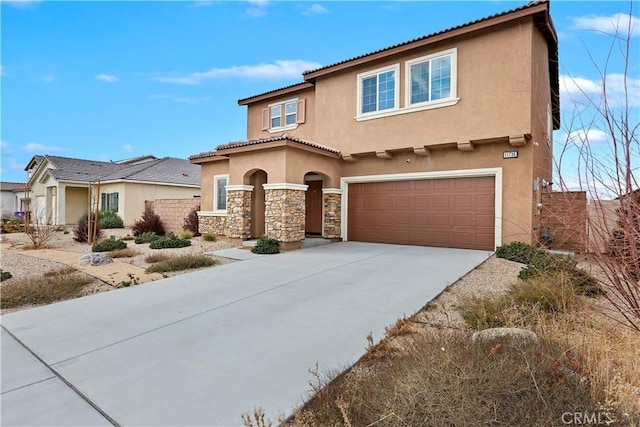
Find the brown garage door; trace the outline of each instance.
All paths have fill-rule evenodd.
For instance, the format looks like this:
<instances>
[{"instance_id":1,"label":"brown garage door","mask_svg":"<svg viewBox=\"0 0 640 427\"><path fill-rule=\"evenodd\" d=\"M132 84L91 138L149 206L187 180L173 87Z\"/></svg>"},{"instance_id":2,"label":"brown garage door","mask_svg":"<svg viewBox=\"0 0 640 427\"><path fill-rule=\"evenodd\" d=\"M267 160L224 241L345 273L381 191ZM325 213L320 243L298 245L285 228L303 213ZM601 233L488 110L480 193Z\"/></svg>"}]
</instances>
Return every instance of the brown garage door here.
<instances>
[{"instance_id":1,"label":"brown garage door","mask_svg":"<svg viewBox=\"0 0 640 427\"><path fill-rule=\"evenodd\" d=\"M350 183L348 189L348 240L357 241L477 249L494 250L494 223L495 215L494 204L495 194L494 177L436 179L363 183Z\"/></svg>"}]
</instances>

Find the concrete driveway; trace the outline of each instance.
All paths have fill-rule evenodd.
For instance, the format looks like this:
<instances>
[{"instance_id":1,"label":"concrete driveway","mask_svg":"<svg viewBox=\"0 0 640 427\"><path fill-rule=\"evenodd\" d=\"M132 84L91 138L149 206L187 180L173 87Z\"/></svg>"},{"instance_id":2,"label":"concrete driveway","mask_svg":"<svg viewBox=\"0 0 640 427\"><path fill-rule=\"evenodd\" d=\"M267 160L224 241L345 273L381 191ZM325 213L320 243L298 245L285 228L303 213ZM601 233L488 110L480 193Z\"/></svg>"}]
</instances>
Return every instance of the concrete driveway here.
<instances>
[{"instance_id":1,"label":"concrete driveway","mask_svg":"<svg viewBox=\"0 0 640 427\"><path fill-rule=\"evenodd\" d=\"M308 397L309 369L318 363L321 369L344 367L353 363L364 353L370 331L376 341L382 337L385 328L399 317L412 314L448 286L490 256L490 252L481 251L345 242L228 264L150 283L2 316L1 425L103 425L232 426L241 425L240 415L261 405L270 416L289 411Z\"/></svg>"}]
</instances>

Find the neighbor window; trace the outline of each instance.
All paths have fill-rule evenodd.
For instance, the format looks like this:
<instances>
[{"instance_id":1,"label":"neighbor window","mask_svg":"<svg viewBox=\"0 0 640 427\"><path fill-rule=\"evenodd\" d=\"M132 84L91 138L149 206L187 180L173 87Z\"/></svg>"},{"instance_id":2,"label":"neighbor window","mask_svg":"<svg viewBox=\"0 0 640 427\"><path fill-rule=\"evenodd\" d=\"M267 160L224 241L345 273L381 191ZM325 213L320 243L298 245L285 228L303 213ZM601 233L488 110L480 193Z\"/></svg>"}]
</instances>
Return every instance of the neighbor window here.
<instances>
[{"instance_id":1,"label":"neighbor window","mask_svg":"<svg viewBox=\"0 0 640 427\"><path fill-rule=\"evenodd\" d=\"M407 106L411 106L443 100L447 100L455 97L456 86L455 82L456 76L456 49L451 50L415 59L407 62L406 66L407 72Z\"/></svg>"},{"instance_id":2,"label":"neighbor window","mask_svg":"<svg viewBox=\"0 0 640 427\"><path fill-rule=\"evenodd\" d=\"M227 207L227 196L226 187L228 183L228 175L219 175L214 177L214 211L226 211Z\"/></svg>"},{"instance_id":3,"label":"neighbor window","mask_svg":"<svg viewBox=\"0 0 640 427\"><path fill-rule=\"evenodd\" d=\"M304 123L305 119L305 99L300 100L296 98L274 104L273 104L262 110L262 130L279 131L296 128L298 124Z\"/></svg>"},{"instance_id":4,"label":"neighbor window","mask_svg":"<svg viewBox=\"0 0 640 427\"><path fill-rule=\"evenodd\" d=\"M358 75L358 115L364 115L397 108L398 102L398 73L399 67L397 64L393 66L364 73Z\"/></svg>"},{"instance_id":5,"label":"neighbor window","mask_svg":"<svg viewBox=\"0 0 640 427\"><path fill-rule=\"evenodd\" d=\"M101 198L101 211L109 211L118 212L118 208L119 194L117 191L112 193L102 193Z\"/></svg>"}]
</instances>

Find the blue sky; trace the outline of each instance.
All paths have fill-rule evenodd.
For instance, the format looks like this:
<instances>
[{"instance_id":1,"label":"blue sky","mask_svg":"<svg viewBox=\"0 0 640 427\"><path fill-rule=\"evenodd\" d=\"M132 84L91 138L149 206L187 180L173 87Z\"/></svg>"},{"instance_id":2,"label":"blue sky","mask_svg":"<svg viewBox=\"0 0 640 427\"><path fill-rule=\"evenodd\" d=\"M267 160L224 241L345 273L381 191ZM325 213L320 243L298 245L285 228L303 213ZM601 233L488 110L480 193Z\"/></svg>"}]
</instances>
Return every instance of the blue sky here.
<instances>
[{"instance_id":1,"label":"blue sky","mask_svg":"<svg viewBox=\"0 0 640 427\"><path fill-rule=\"evenodd\" d=\"M24 167L35 153L104 160L117 160L148 154L186 158L193 154L214 149L217 145L246 138L246 107L239 107L236 100L301 81L302 72L526 4L522 2L493 1L455 2L415 1L328 2L222 1L109 2L1 1L1 127L2 153L0 177L2 181L25 181ZM571 117L569 95L579 95L575 82L588 94L598 94L601 79L587 52L601 65L611 44L612 21L627 20L631 2L552 1L551 13L559 38L563 120ZM634 31L629 86L634 93L633 105L640 106L639 4L635 3L632 17ZM624 72L623 64L615 54L607 70L612 77L611 91L619 90L614 77ZM605 138L592 128L589 136L595 143ZM565 137L566 131L556 133L556 141ZM580 129L574 126L575 135L580 135Z\"/></svg>"}]
</instances>

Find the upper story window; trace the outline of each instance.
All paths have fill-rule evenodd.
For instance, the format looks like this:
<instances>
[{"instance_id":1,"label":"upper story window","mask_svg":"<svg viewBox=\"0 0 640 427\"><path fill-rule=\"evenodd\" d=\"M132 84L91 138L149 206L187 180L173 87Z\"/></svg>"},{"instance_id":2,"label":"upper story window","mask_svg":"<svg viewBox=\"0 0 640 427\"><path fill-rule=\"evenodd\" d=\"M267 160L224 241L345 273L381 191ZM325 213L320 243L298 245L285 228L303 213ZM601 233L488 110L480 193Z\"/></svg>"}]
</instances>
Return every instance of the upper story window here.
<instances>
[{"instance_id":1,"label":"upper story window","mask_svg":"<svg viewBox=\"0 0 640 427\"><path fill-rule=\"evenodd\" d=\"M358 74L358 116L365 115L369 115L388 110L396 109L398 105L398 82L399 64L364 73Z\"/></svg>"},{"instance_id":2,"label":"upper story window","mask_svg":"<svg viewBox=\"0 0 640 427\"><path fill-rule=\"evenodd\" d=\"M407 107L426 104L444 100L449 100L456 97L456 59L457 53L455 49L454 49L414 59L406 62L407 84L407 94L406 103Z\"/></svg>"},{"instance_id":3,"label":"upper story window","mask_svg":"<svg viewBox=\"0 0 640 427\"><path fill-rule=\"evenodd\" d=\"M277 132L297 128L298 125L305 122L305 100L296 98L289 100L273 104L262 110L262 130L267 130L270 132Z\"/></svg>"},{"instance_id":4,"label":"upper story window","mask_svg":"<svg viewBox=\"0 0 640 427\"><path fill-rule=\"evenodd\" d=\"M457 49L453 48L445 51L409 60L402 64L396 64L357 75L357 113L355 119L361 121L430 109L455 105L459 100L457 96ZM404 100L400 106L400 75L401 65L403 69L404 77L403 83L404 91Z\"/></svg>"},{"instance_id":5,"label":"upper story window","mask_svg":"<svg viewBox=\"0 0 640 427\"><path fill-rule=\"evenodd\" d=\"M213 210L216 212L226 212L227 206L227 196L226 187L228 184L228 175L215 175L214 178Z\"/></svg>"}]
</instances>

